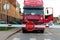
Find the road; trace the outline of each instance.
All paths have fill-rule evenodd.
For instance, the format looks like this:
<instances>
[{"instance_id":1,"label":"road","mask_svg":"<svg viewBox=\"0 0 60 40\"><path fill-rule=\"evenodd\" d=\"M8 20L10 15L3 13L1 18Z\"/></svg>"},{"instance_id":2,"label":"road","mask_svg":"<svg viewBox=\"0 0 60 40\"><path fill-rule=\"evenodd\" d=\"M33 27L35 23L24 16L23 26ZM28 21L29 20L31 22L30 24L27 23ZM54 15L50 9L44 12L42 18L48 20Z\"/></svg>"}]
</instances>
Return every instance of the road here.
<instances>
[{"instance_id":1,"label":"road","mask_svg":"<svg viewBox=\"0 0 60 40\"><path fill-rule=\"evenodd\" d=\"M51 29L53 28L49 29L46 29L44 33L43 34L39 33L25 33L25 34L21 32L19 32L7 39L8 40L60 40L60 29L59 28Z\"/></svg>"}]
</instances>

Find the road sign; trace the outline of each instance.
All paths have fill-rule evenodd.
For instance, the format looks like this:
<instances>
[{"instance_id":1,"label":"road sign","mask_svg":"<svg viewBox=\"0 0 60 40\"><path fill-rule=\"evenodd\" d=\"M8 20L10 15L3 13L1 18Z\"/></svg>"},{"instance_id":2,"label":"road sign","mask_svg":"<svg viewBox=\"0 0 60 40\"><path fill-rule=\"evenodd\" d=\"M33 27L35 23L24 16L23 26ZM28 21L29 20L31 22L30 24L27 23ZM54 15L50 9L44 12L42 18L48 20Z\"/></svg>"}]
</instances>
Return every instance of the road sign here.
<instances>
[{"instance_id":1,"label":"road sign","mask_svg":"<svg viewBox=\"0 0 60 40\"><path fill-rule=\"evenodd\" d=\"M28 22L26 25L27 32L28 31L33 31L35 29L34 24L33 22Z\"/></svg>"},{"instance_id":2,"label":"road sign","mask_svg":"<svg viewBox=\"0 0 60 40\"><path fill-rule=\"evenodd\" d=\"M3 9L7 11L8 9L9 11L10 5L6 3L7 4L4 4L3 8L5 8Z\"/></svg>"}]
</instances>

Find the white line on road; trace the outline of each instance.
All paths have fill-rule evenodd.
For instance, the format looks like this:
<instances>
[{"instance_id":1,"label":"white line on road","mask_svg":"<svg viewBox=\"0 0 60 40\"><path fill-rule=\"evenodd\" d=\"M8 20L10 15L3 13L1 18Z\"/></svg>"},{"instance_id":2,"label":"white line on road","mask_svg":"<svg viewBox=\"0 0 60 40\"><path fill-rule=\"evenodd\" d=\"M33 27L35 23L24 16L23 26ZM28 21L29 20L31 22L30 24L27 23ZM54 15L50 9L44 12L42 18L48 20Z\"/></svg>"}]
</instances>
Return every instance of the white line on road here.
<instances>
[{"instance_id":1,"label":"white line on road","mask_svg":"<svg viewBox=\"0 0 60 40\"><path fill-rule=\"evenodd\" d=\"M15 38L12 40L20 40L20 38Z\"/></svg>"},{"instance_id":2,"label":"white line on road","mask_svg":"<svg viewBox=\"0 0 60 40\"><path fill-rule=\"evenodd\" d=\"M30 40L36 40L36 38L30 38Z\"/></svg>"},{"instance_id":3,"label":"white line on road","mask_svg":"<svg viewBox=\"0 0 60 40\"><path fill-rule=\"evenodd\" d=\"M43 39L46 40L52 40L50 39Z\"/></svg>"}]
</instances>

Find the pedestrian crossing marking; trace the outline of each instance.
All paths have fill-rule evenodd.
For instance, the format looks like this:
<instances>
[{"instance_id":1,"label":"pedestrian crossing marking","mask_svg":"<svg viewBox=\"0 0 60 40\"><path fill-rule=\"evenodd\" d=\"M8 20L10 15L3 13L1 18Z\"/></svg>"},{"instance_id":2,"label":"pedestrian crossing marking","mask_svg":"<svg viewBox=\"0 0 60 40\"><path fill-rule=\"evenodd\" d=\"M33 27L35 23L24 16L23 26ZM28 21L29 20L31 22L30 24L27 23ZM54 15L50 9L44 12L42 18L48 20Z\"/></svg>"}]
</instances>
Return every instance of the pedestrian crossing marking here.
<instances>
[{"instance_id":1,"label":"pedestrian crossing marking","mask_svg":"<svg viewBox=\"0 0 60 40\"><path fill-rule=\"evenodd\" d=\"M30 38L30 40L36 40L36 38Z\"/></svg>"},{"instance_id":2,"label":"pedestrian crossing marking","mask_svg":"<svg viewBox=\"0 0 60 40\"><path fill-rule=\"evenodd\" d=\"M20 38L15 38L12 40L20 40Z\"/></svg>"},{"instance_id":3,"label":"pedestrian crossing marking","mask_svg":"<svg viewBox=\"0 0 60 40\"><path fill-rule=\"evenodd\" d=\"M52 40L50 39L43 39L46 40Z\"/></svg>"}]
</instances>

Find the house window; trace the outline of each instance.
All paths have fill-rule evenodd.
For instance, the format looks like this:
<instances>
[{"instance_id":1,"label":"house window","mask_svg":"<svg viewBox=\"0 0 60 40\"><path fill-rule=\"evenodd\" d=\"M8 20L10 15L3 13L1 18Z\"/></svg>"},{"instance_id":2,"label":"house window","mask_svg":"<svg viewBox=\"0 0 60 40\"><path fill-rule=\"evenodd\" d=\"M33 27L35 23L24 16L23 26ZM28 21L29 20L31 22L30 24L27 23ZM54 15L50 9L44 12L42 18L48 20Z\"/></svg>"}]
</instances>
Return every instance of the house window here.
<instances>
[{"instance_id":1,"label":"house window","mask_svg":"<svg viewBox=\"0 0 60 40\"><path fill-rule=\"evenodd\" d=\"M0 14L2 11L2 4L0 2Z\"/></svg>"},{"instance_id":2,"label":"house window","mask_svg":"<svg viewBox=\"0 0 60 40\"><path fill-rule=\"evenodd\" d=\"M0 4L2 1L3 0L0 0Z\"/></svg>"}]
</instances>

